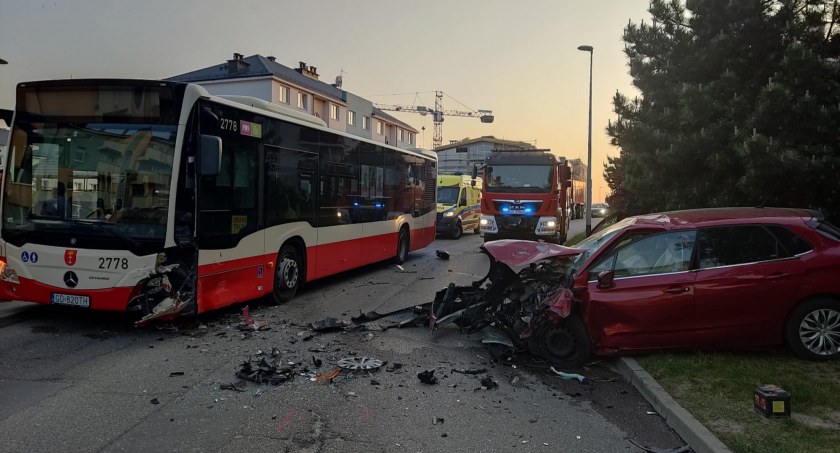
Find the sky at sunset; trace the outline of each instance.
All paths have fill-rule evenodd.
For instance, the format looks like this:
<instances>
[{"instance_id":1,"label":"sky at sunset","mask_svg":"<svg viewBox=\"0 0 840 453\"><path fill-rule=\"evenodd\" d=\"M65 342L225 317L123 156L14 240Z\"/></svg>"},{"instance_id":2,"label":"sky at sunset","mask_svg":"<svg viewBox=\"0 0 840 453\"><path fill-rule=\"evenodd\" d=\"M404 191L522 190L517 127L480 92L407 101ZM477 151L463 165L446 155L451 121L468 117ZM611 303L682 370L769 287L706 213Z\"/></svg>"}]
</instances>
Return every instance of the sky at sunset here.
<instances>
[{"instance_id":1,"label":"sky at sunset","mask_svg":"<svg viewBox=\"0 0 840 453\"><path fill-rule=\"evenodd\" d=\"M594 46L593 83L593 201L601 201L608 191L602 175L607 156L617 156L604 129L613 117L611 99L616 91L635 96L623 51L622 31L629 21L648 20L648 0L457 0L395 1L375 0L339 1L225 0L72 0L34 1L0 0L0 57L9 63L0 67L0 108L13 108L15 84L23 81L66 78L118 77L159 79L225 62L233 53L271 55L286 66L297 67L299 60L317 68L323 82L331 83L343 71L344 89L378 103L434 106L434 90L444 91L444 110L490 109L496 121L487 125L474 118L444 117L443 142L486 135L533 143L568 158L587 158L589 54L576 49L583 44ZM417 144L431 149L433 124L429 115L388 112L420 130Z\"/></svg>"}]
</instances>

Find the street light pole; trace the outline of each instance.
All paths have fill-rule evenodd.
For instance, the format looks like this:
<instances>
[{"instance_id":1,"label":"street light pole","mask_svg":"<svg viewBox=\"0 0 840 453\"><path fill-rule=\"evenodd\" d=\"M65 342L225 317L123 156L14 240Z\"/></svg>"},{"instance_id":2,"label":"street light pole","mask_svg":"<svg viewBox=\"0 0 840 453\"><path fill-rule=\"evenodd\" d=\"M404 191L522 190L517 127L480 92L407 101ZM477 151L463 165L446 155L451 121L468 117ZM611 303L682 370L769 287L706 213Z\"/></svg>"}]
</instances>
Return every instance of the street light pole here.
<instances>
[{"instance_id":1,"label":"street light pole","mask_svg":"<svg viewBox=\"0 0 840 453\"><path fill-rule=\"evenodd\" d=\"M586 229L586 235L590 235L592 230L591 223L592 193L592 181L591 177L592 167L592 79L593 61L594 47L587 45L581 45L577 49L590 53L589 90L589 108L588 131L588 145L587 162L586 211L585 217Z\"/></svg>"}]
</instances>

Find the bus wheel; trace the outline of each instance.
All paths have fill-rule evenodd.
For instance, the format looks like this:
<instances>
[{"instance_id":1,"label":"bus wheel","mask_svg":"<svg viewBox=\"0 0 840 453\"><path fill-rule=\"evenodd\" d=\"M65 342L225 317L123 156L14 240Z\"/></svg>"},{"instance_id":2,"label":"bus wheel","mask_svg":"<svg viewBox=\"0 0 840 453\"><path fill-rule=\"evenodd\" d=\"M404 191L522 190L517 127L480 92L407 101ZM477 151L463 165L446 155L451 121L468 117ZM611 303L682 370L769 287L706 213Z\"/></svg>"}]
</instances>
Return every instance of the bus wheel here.
<instances>
[{"instance_id":1,"label":"bus wheel","mask_svg":"<svg viewBox=\"0 0 840 453\"><path fill-rule=\"evenodd\" d=\"M409 235L408 228L401 228L399 232L398 238L397 249L397 253L394 260L397 264L401 264L405 262L407 258L409 251Z\"/></svg>"},{"instance_id":2,"label":"bus wheel","mask_svg":"<svg viewBox=\"0 0 840 453\"><path fill-rule=\"evenodd\" d=\"M452 239L459 239L462 235L463 231L463 227L461 222L457 220L455 227L452 232L452 236L451 234Z\"/></svg>"},{"instance_id":3,"label":"bus wheel","mask_svg":"<svg viewBox=\"0 0 840 453\"><path fill-rule=\"evenodd\" d=\"M276 304L282 304L291 300L302 283L302 259L298 248L289 244L284 244L278 255L273 288L272 293L272 301Z\"/></svg>"}]
</instances>

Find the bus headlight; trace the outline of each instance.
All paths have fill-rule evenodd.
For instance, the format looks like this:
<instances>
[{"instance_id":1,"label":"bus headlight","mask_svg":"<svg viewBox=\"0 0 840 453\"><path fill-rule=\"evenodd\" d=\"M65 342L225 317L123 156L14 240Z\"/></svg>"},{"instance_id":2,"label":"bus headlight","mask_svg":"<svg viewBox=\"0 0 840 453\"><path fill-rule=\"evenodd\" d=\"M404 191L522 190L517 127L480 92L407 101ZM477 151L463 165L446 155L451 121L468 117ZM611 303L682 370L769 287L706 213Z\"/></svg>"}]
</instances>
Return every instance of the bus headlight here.
<instances>
[{"instance_id":1,"label":"bus headlight","mask_svg":"<svg viewBox=\"0 0 840 453\"><path fill-rule=\"evenodd\" d=\"M15 284L20 284L19 279L16 271L11 267L8 264L5 260L0 260L0 280L10 283Z\"/></svg>"},{"instance_id":2,"label":"bus headlight","mask_svg":"<svg viewBox=\"0 0 840 453\"><path fill-rule=\"evenodd\" d=\"M551 235L555 234L557 226L557 221L555 217L540 217L534 232L538 235Z\"/></svg>"},{"instance_id":3,"label":"bus headlight","mask_svg":"<svg viewBox=\"0 0 840 453\"><path fill-rule=\"evenodd\" d=\"M454 210L448 210L449 211L445 211L443 214L444 217L454 217L455 214Z\"/></svg>"},{"instance_id":4,"label":"bus headlight","mask_svg":"<svg viewBox=\"0 0 840 453\"><path fill-rule=\"evenodd\" d=\"M480 226L480 230L485 233L492 233L490 234L498 233L498 228L495 217L491 215L481 215L479 222Z\"/></svg>"}]
</instances>

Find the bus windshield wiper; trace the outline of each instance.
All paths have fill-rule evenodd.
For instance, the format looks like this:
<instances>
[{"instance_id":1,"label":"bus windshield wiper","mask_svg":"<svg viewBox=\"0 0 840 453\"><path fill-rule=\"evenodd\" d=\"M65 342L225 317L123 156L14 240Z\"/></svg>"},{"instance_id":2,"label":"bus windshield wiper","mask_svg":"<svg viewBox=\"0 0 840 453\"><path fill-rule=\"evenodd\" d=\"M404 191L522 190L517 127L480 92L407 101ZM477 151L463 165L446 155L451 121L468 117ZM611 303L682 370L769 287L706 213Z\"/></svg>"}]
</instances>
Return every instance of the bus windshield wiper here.
<instances>
[{"instance_id":1,"label":"bus windshield wiper","mask_svg":"<svg viewBox=\"0 0 840 453\"><path fill-rule=\"evenodd\" d=\"M110 225L112 224L99 220L93 220L73 219L74 224L90 225L95 227L102 231L104 231L122 240L132 248L140 248L141 244L134 239L117 230L105 227L104 224Z\"/></svg>"}]
</instances>

